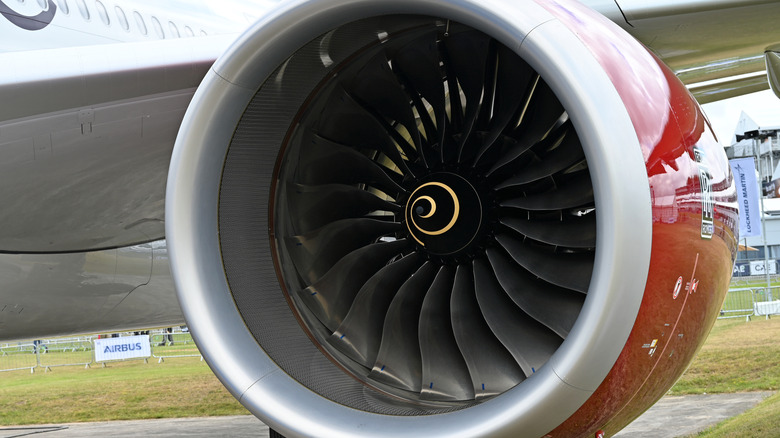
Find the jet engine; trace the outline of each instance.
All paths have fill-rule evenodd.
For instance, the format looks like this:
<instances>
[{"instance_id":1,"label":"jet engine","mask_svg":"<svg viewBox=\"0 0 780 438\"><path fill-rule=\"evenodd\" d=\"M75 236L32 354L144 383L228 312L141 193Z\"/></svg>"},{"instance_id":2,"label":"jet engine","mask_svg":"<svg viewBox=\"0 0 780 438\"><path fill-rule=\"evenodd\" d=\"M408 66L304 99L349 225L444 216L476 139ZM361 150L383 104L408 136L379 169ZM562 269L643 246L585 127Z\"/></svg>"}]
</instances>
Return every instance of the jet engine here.
<instances>
[{"instance_id":1,"label":"jet engine","mask_svg":"<svg viewBox=\"0 0 780 438\"><path fill-rule=\"evenodd\" d=\"M321 0L288 2L258 21L217 61L195 94L177 138L168 180L166 226L172 268L183 311L205 359L233 396L273 429L285 436L348 437L467 437L486 436L559 437L611 435L655 403L685 370L714 322L729 283L737 247L738 206L728 162L699 106L671 71L649 51L612 22L577 2L566 0L491 1L477 0Z\"/></svg>"}]
</instances>

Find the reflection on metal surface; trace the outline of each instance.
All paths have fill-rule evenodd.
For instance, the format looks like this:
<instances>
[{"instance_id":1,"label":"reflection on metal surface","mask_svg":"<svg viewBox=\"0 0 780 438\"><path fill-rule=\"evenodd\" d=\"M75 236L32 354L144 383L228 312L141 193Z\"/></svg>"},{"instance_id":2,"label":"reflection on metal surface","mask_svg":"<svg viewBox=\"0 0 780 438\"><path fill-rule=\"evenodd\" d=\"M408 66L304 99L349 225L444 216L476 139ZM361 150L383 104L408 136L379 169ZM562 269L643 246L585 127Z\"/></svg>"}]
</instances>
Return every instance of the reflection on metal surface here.
<instances>
[{"instance_id":1,"label":"reflection on metal surface","mask_svg":"<svg viewBox=\"0 0 780 438\"><path fill-rule=\"evenodd\" d=\"M64 333L83 333L129 329L161 325L179 325L183 320L168 269L167 248L163 240L135 246L101 251L64 254L0 254L0 339L13 339L32 338Z\"/></svg>"},{"instance_id":2,"label":"reflection on metal surface","mask_svg":"<svg viewBox=\"0 0 780 438\"><path fill-rule=\"evenodd\" d=\"M68 111L0 126L0 205L4 205L0 212L0 252L67 252L126 246L139 242L162 239L164 235L164 193L168 164L178 125L191 96L191 90L97 107L90 111Z\"/></svg>"},{"instance_id":3,"label":"reflection on metal surface","mask_svg":"<svg viewBox=\"0 0 780 438\"><path fill-rule=\"evenodd\" d=\"M216 37L203 40L196 46L181 41L160 43L139 42L123 44L121 52L112 46L73 47L49 50L0 53L0 63L15 67L0 70L0 184L4 188L0 194L0 252L81 252L126 246L161 239L164 235L164 194L168 165L178 127L196 86L214 59L230 41L229 37Z\"/></svg>"},{"instance_id":4,"label":"reflection on metal surface","mask_svg":"<svg viewBox=\"0 0 780 438\"><path fill-rule=\"evenodd\" d=\"M769 84L775 95L780 99L780 45L775 45L777 46L770 47L765 53L767 72Z\"/></svg>"},{"instance_id":5,"label":"reflection on metal surface","mask_svg":"<svg viewBox=\"0 0 780 438\"><path fill-rule=\"evenodd\" d=\"M777 24L780 20L780 10L776 2L764 0L737 1L733 0L699 0L682 2L673 0L647 2L643 0L616 0L629 23L624 26L625 30L654 50L685 84L689 84L765 70L763 55L767 42L777 41ZM724 44L724 35L728 35L728 44Z\"/></svg>"},{"instance_id":6,"label":"reflection on metal surface","mask_svg":"<svg viewBox=\"0 0 780 438\"><path fill-rule=\"evenodd\" d=\"M699 103L703 104L764 90L768 88L767 79L767 73L763 70L752 73L748 73L722 79L718 79L694 83L689 85L689 89Z\"/></svg>"}]
</instances>

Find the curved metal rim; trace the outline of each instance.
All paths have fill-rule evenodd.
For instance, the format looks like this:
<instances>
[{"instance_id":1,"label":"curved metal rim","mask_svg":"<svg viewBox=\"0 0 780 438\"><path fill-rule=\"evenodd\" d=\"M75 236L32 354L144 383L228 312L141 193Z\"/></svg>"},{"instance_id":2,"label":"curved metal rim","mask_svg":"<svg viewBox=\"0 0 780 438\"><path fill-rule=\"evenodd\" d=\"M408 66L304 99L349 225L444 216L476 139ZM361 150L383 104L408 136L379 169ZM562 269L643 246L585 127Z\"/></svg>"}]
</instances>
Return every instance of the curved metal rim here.
<instances>
[{"instance_id":1,"label":"curved metal rim","mask_svg":"<svg viewBox=\"0 0 780 438\"><path fill-rule=\"evenodd\" d=\"M623 347L639 310L649 266L651 235L650 194L640 148L622 101L602 69L578 39L535 2L521 5L492 2L425 0L386 0L373 2L325 0L289 3L257 23L215 65L194 98L183 123L172 158L167 195L166 230L171 249L171 263L184 313L202 350L215 373L248 409L282 432L296 434L397 436L407 430L434 436L467 436L513 434L522 424L524 434L544 434L566 419L582 405L610 370ZM224 156L241 112L266 77L293 52L316 36L345 23L377 14L411 14L446 16L489 34L511 47L545 78L570 112L590 165L599 213L596 261L589 297L570 336L542 370L517 387L488 402L450 414L422 417L394 417L377 415L346 408L314 394L280 370L260 348L245 348L256 344L235 306L223 272L217 229L218 188ZM208 114L193 110L201 106L213 110Z\"/></svg>"}]
</instances>

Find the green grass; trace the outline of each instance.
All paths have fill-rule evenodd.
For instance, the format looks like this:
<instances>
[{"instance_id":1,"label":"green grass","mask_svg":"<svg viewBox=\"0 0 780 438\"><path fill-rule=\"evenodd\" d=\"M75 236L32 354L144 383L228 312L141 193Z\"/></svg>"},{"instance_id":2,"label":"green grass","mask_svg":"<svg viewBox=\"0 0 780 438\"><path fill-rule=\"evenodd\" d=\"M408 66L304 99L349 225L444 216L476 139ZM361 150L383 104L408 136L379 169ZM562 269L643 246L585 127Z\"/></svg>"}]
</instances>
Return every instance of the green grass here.
<instances>
[{"instance_id":1,"label":"green grass","mask_svg":"<svg viewBox=\"0 0 780 438\"><path fill-rule=\"evenodd\" d=\"M169 358L161 365L152 357L147 365L141 360L109 363L105 369L97 364L88 369L81 367L57 367L48 373L39 367L33 375L27 370L0 373L0 426L14 425L198 416L249 414L225 389L199 357ZM780 389L780 317L768 320L757 318L750 322L739 319L717 321L707 341L686 373L671 390L671 395L773 390ZM774 395L744 414L727 421L701 436L708 437L744 436L775 437L780 429L780 396ZM172 347L153 347L158 351L167 350L180 354L182 349L193 348L191 344L178 343ZM745 435L744 430L751 430L751 435Z\"/></svg>"},{"instance_id":2,"label":"green grass","mask_svg":"<svg viewBox=\"0 0 780 438\"><path fill-rule=\"evenodd\" d=\"M59 367L50 372L37 371L31 375L29 370L0 373L0 425L13 425L138 419L249 414L246 410L227 392L205 363L198 358L170 358L160 365L151 360L147 365L142 361L112 362L105 368L95 365L88 369L80 367Z\"/></svg>"},{"instance_id":3,"label":"green grass","mask_svg":"<svg viewBox=\"0 0 780 438\"><path fill-rule=\"evenodd\" d=\"M746 437L757 438L776 438L780 432L780 393L777 393L763 401L758 405L742 414L724 421L694 436L708 438L742 438Z\"/></svg>"},{"instance_id":4,"label":"green grass","mask_svg":"<svg viewBox=\"0 0 780 438\"><path fill-rule=\"evenodd\" d=\"M686 372L669 392L674 395L689 394L740 392L746 391L773 390L780 389L780 318L766 320L761 317L754 317L753 321L747 322L741 319L735 320L718 320L706 342Z\"/></svg>"},{"instance_id":5,"label":"green grass","mask_svg":"<svg viewBox=\"0 0 780 438\"><path fill-rule=\"evenodd\" d=\"M780 318L769 319L757 318L750 322L742 320L723 320L717 321L709 337L688 370L671 390L670 394L690 394L736 392L766 390L779 390L780 382ZM694 436L709 438L741 437L762 438L776 438L780 433L780 395L778 392L744 413L720 423Z\"/></svg>"}]
</instances>

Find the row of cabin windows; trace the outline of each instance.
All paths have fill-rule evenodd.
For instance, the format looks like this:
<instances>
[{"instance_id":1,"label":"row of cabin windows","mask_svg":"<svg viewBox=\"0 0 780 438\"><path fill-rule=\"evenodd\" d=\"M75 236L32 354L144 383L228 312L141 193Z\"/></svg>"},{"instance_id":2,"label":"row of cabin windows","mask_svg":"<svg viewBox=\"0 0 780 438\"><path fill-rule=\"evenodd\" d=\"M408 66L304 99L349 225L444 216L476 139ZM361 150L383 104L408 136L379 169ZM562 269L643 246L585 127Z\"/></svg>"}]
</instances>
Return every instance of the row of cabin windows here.
<instances>
[{"instance_id":1,"label":"row of cabin windows","mask_svg":"<svg viewBox=\"0 0 780 438\"><path fill-rule=\"evenodd\" d=\"M171 21L168 22L168 32L166 33L162 24L155 16L151 16L150 20L154 32L158 38L163 39L167 36L177 38L183 37L176 24ZM109 13L104 4L99 0L95 0L95 7L99 16L101 21L107 26L111 26L111 18ZM119 6L115 6L114 11L118 22L122 29L128 32L130 31L130 23L123 9ZM138 11L133 11L133 15L136 27L141 34L145 36L149 35L149 30L143 17ZM74 0L82 18L87 21L91 20L91 15L85 0ZM54 0L63 14L70 15L70 8L68 0ZM195 35L193 29L188 26L183 26L183 35L187 37L191 37ZM37 2L43 10L48 10L50 0L37 0ZM207 35L206 31L200 29L200 35ZM17 0L22 4L26 0Z\"/></svg>"}]
</instances>

